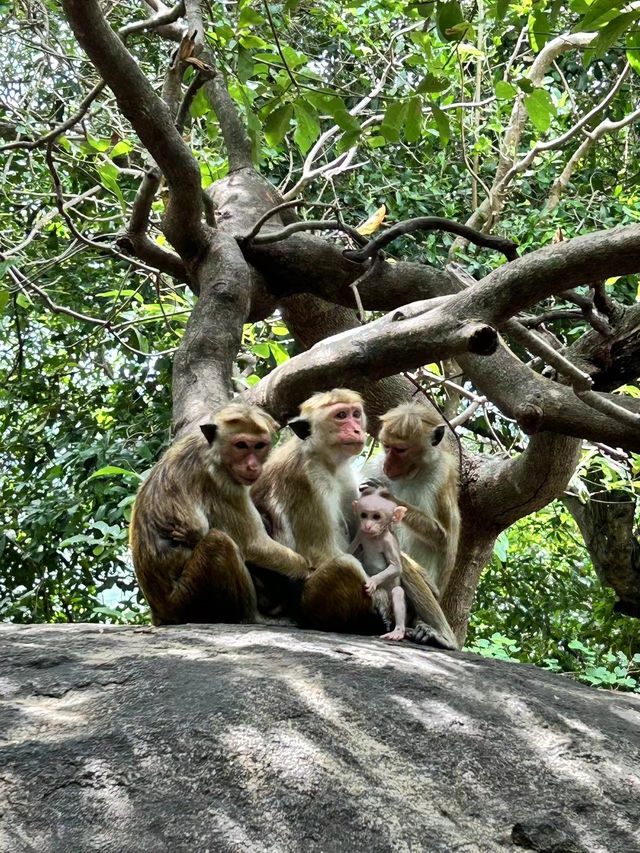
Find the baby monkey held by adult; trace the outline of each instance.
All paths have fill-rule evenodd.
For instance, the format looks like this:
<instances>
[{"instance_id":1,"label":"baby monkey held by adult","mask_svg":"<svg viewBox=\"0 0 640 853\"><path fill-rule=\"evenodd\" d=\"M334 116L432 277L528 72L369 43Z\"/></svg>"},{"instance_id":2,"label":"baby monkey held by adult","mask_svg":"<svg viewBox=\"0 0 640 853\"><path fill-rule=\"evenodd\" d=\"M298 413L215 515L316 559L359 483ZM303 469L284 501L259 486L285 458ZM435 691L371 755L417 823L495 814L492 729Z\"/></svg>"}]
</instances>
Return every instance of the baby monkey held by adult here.
<instances>
[{"instance_id":1,"label":"baby monkey held by adult","mask_svg":"<svg viewBox=\"0 0 640 853\"><path fill-rule=\"evenodd\" d=\"M392 529L393 524L402 520L407 509L398 505L376 492L361 496L359 500L353 502L353 511L360 527L347 552L358 555L362 564L369 577L364 586L365 592L373 597L379 589L390 595L395 628L380 636L384 639L393 640L401 640L405 638L406 630L406 609L405 594L400 582L402 570L402 556L397 539Z\"/></svg>"}]
</instances>

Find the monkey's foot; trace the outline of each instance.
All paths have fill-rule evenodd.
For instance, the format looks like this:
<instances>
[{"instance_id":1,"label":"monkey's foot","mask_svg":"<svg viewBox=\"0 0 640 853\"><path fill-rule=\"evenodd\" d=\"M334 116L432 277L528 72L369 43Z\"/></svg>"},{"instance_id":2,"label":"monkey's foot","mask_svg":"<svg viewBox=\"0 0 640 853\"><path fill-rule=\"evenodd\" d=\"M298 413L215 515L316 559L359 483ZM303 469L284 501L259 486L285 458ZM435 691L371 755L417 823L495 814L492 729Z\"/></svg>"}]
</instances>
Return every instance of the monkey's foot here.
<instances>
[{"instance_id":1,"label":"monkey's foot","mask_svg":"<svg viewBox=\"0 0 640 853\"><path fill-rule=\"evenodd\" d=\"M420 621L412 628L407 629L406 636L409 640L418 644L432 646L449 650L459 650L459 647L452 632L447 632L446 635L424 622Z\"/></svg>"},{"instance_id":2,"label":"monkey's foot","mask_svg":"<svg viewBox=\"0 0 640 853\"><path fill-rule=\"evenodd\" d=\"M397 628L387 633L383 634L380 638L392 641L402 641L405 637L405 629Z\"/></svg>"}]
</instances>

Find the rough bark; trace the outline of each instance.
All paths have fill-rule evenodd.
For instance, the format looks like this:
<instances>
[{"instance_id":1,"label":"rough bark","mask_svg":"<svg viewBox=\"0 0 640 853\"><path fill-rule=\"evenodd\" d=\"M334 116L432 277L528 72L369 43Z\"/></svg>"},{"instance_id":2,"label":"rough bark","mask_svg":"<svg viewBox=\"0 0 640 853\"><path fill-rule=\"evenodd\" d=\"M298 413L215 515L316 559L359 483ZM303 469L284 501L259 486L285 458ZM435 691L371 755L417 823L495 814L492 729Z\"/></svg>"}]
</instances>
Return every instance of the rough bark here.
<instances>
[{"instance_id":1,"label":"rough bark","mask_svg":"<svg viewBox=\"0 0 640 853\"><path fill-rule=\"evenodd\" d=\"M596 572L603 585L613 588L618 598L617 611L640 618L640 541L635 525L636 502L628 493L620 490L593 492L584 503L577 496L565 495L564 502L578 525Z\"/></svg>"},{"instance_id":2,"label":"rough bark","mask_svg":"<svg viewBox=\"0 0 640 853\"><path fill-rule=\"evenodd\" d=\"M4 736L0 751L0 849L14 853L112 850L121 853L170 853L201 850L293 853L329 851L481 851L487 853L524 848L557 853L597 853L638 850L640 748L637 735L640 701L632 695L599 691L530 666L490 660L472 654L433 652L374 639L273 628L209 626L150 629L91 626L0 626L0 724Z\"/></svg>"}]
</instances>

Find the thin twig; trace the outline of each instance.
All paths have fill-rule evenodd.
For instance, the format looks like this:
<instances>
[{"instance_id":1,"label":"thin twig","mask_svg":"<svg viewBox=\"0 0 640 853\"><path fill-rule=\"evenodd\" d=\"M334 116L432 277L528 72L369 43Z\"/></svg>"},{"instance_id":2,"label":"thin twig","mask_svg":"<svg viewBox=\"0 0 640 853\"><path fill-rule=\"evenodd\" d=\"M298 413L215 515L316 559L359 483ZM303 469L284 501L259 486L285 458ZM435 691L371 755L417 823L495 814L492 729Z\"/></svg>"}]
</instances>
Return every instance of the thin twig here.
<instances>
[{"instance_id":1,"label":"thin twig","mask_svg":"<svg viewBox=\"0 0 640 853\"><path fill-rule=\"evenodd\" d=\"M395 224L380 235L370 240L361 250L346 250L342 253L347 259L357 262L361 262L375 255L383 248L398 237L418 231L426 231L439 230L458 235L478 245L496 250L504 254L510 262L517 258L517 244L507 238L485 234L470 227L454 221L439 217L420 217Z\"/></svg>"}]
</instances>

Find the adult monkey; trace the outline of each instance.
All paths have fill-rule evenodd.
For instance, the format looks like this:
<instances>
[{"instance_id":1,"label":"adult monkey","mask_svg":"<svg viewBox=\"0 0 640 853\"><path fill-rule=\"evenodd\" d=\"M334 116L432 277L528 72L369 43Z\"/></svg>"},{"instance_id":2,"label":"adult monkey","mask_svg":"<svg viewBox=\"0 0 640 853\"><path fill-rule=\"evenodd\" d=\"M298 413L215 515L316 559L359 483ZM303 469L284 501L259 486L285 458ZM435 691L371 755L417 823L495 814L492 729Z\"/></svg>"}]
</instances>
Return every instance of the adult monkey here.
<instances>
[{"instance_id":1,"label":"adult monkey","mask_svg":"<svg viewBox=\"0 0 640 853\"><path fill-rule=\"evenodd\" d=\"M210 423L179 440L166 451L138 492L130 525L130 541L136 575L149 604L154 625L190 622L252 622L256 620L256 591L245 561L292 578L305 578L311 570L306 559L269 538L249 495L249 487L260 475L271 446L271 437L277 425L271 417L260 409L241 403L232 403L221 409Z\"/></svg>"},{"instance_id":2,"label":"adult monkey","mask_svg":"<svg viewBox=\"0 0 640 853\"><path fill-rule=\"evenodd\" d=\"M252 489L253 499L267 521L274 538L308 558L318 568L305 581L299 599L298 618L302 624L325 630L380 633L380 622L370 599L364 593L364 584L368 578L361 565L347 554L350 538L347 519L352 518L352 503L357 497L357 483L350 461L364 446L366 423L362 398L355 392L345 388L314 394L300 406L300 417L290 423L297 436L275 450L265 466L263 476ZM408 559L403 567L403 585L418 620L411 637L420 642L431 642L446 648L457 648L456 640L419 566Z\"/></svg>"},{"instance_id":3,"label":"adult monkey","mask_svg":"<svg viewBox=\"0 0 640 853\"><path fill-rule=\"evenodd\" d=\"M413 402L395 407L382 416L379 437L384 449L383 473L392 484L387 490L382 482L373 478L363 483L360 491L364 494L376 489L390 495L397 505L407 508L401 523L397 526L396 533L401 549L424 568L441 597L445 590L455 563L460 533L460 513L458 503L458 461L443 441L445 426L439 414L421 403Z\"/></svg>"}]
</instances>

